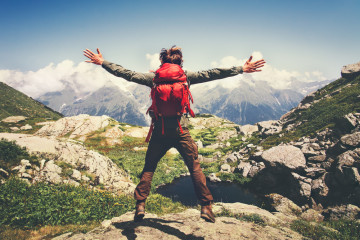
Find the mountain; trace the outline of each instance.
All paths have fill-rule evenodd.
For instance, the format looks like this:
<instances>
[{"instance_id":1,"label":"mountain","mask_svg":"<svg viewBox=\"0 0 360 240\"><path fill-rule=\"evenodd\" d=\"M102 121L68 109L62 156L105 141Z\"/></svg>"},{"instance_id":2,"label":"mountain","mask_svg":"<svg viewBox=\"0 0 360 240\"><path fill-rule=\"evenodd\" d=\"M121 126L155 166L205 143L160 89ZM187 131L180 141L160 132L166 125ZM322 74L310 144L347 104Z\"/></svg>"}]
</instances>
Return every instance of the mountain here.
<instances>
[{"instance_id":1,"label":"mountain","mask_svg":"<svg viewBox=\"0 0 360 240\"><path fill-rule=\"evenodd\" d=\"M209 113L229 120L241 125L246 124L253 124L257 122L273 119L278 119L285 113L299 103L303 96L299 93L295 91L287 89L282 90L278 90L271 87L265 82L256 82L251 85L245 82L244 81L241 85L235 88L226 88L219 85L213 88L207 88L206 86L196 87L195 91L193 91L194 98L196 99L194 106L201 113Z\"/></svg>"},{"instance_id":2,"label":"mountain","mask_svg":"<svg viewBox=\"0 0 360 240\"><path fill-rule=\"evenodd\" d=\"M59 119L63 115L51 109L45 105L33 99L2 82L0 82L0 119L6 118L6 117L19 115L27 117L36 118L42 118Z\"/></svg>"},{"instance_id":3,"label":"mountain","mask_svg":"<svg viewBox=\"0 0 360 240\"><path fill-rule=\"evenodd\" d=\"M60 92L52 92L42 95L38 100L56 109L66 116L72 116L82 114L87 114L95 116L107 115L119 121L142 126L148 125L144 114L146 110L142 104L145 100L142 98L143 92L140 88L132 88L133 92L127 92L119 88L111 82L107 82L103 87L91 93L86 92L82 93L76 93L72 88L68 87Z\"/></svg>"}]
</instances>

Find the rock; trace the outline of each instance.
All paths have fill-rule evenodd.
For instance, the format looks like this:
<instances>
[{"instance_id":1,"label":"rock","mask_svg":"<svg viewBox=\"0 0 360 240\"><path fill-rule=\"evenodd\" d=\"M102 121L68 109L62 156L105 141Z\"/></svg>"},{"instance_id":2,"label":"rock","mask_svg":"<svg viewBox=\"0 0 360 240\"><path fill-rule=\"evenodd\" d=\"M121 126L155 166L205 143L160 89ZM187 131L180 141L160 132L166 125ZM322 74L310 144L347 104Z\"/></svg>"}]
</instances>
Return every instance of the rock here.
<instances>
[{"instance_id":1,"label":"rock","mask_svg":"<svg viewBox=\"0 0 360 240\"><path fill-rule=\"evenodd\" d=\"M292 193L294 194L295 192L295 196L299 194L299 196L303 197L305 199L309 199L311 195L311 184L312 180L309 178L304 177L296 173L293 172L291 173L294 178L298 183L299 189L295 189L297 190Z\"/></svg>"},{"instance_id":2,"label":"rock","mask_svg":"<svg viewBox=\"0 0 360 240\"><path fill-rule=\"evenodd\" d=\"M259 216L264 220L266 224L280 224L281 220L275 217L274 215L267 211L258 207L253 205L249 205L237 202L238 203L215 203L213 207L213 211L216 215L217 214L225 210L226 211L231 213L231 214L243 216L244 215L253 215L255 214Z\"/></svg>"},{"instance_id":3,"label":"rock","mask_svg":"<svg viewBox=\"0 0 360 240\"><path fill-rule=\"evenodd\" d=\"M207 222L201 219L199 210L193 209L189 209L183 212L175 213L158 216L154 214L147 213L142 222L137 223L132 221L134 212L129 212L118 217L111 219L111 224L107 221L101 226L87 233L79 233L71 235L67 234L60 235L57 240L103 239L109 240L126 239L190 239L195 240L199 239L214 240L223 239L221 240L246 239L267 239L272 240L277 239L281 240L288 239L304 239L301 235L285 227L275 227L271 225L264 226L250 222L243 221L230 217L217 217L215 224ZM247 210L246 206L253 207L244 204L243 211ZM268 212L266 213L270 215L277 221L278 219ZM267 221L264 213L261 217ZM245 213L250 215L250 210Z\"/></svg>"},{"instance_id":4,"label":"rock","mask_svg":"<svg viewBox=\"0 0 360 240\"><path fill-rule=\"evenodd\" d=\"M41 171L40 175L40 179L46 181L53 183L61 183L62 181L62 179L60 175L62 171L62 168L58 166L54 163L54 160L51 160L47 162L46 163L43 170Z\"/></svg>"},{"instance_id":5,"label":"rock","mask_svg":"<svg viewBox=\"0 0 360 240\"><path fill-rule=\"evenodd\" d=\"M313 179L317 178L322 175L326 172L326 170L321 168L312 167L310 168L306 168L305 170L307 178L308 177Z\"/></svg>"},{"instance_id":6,"label":"rock","mask_svg":"<svg viewBox=\"0 0 360 240\"><path fill-rule=\"evenodd\" d=\"M27 124L24 126L20 127L20 130L29 130L33 129L31 125Z\"/></svg>"},{"instance_id":7,"label":"rock","mask_svg":"<svg viewBox=\"0 0 360 240\"><path fill-rule=\"evenodd\" d=\"M259 131L259 129L258 125L248 125L250 124L246 125L240 126L240 133L246 136L250 136L251 135L255 132Z\"/></svg>"},{"instance_id":8,"label":"rock","mask_svg":"<svg viewBox=\"0 0 360 240\"><path fill-rule=\"evenodd\" d=\"M328 174L326 172L325 174L320 177L321 178L316 179L311 182L311 190L313 195L317 200L321 200L326 198L328 196L329 192L329 188L326 183L326 178Z\"/></svg>"},{"instance_id":9,"label":"rock","mask_svg":"<svg viewBox=\"0 0 360 240\"><path fill-rule=\"evenodd\" d=\"M277 211L282 213L287 216L298 216L300 215L302 211L301 208L292 201L289 199L281 195L276 193L273 193L265 196L270 205Z\"/></svg>"},{"instance_id":10,"label":"rock","mask_svg":"<svg viewBox=\"0 0 360 240\"><path fill-rule=\"evenodd\" d=\"M360 162L359 159L359 155L354 151L350 150L341 154L337 157L338 159L337 167L340 168L344 167L342 166L347 166L352 167L356 162Z\"/></svg>"},{"instance_id":11,"label":"rock","mask_svg":"<svg viewBox=\"0 0 360 240\"><path fill-rule=\"evenodd\" d=\"M238 161L237 153L232 153L226 158L226 162L229 163L234 163Z\"/></svg>"},{"instance_id":12,"label":"rock","mask_svg":"<svg viewBox=\"0 0 360 240\"><path fill-rule=\"evenodd\" d=\"M280 121L271 120L269 121L258 122L257 125L259 129L260 133L261 131L262 136L267 136L272 135L281 131L282 129L282 125L278 122Z\"/></svg>"},{"instance_id":13,"label":"rock","mask_svg":"<svg viewBox=\"0 0 360 240\"><path fill-rule=\"evenodd\" d=\"M131 128L127 129L124 133L124 135L137 138L146 138L147 135L149 131L149 128L148 127L144 127L140 128L136 127L135 128Z\"/></svg>"},{"instance_id":14,"label":"rock","mask_svg":"<svg viewBox=\"0 0 360 240\"><path fill-rule=\"evenodd\" d=\"M341 138L341 143L347 146L354 147L355 147L359 146L360 142L360 132L356 132L354 133L345 135L342 137Z\"/></svg>"},{"instance_id":15,"label":"rock","mask_svg":"<svg viewBox=\"0 0 360 240\"><path fill-rule=\"evenodd\" d=\"M10 127L10 130L14 132L17 131L21 130L17 127Z\"/></svg>"},{"instance_id":16,"label":"rock","mask_svg":"<svg viewBox=\"0 0 360 240\"><path fill-rule=\"evenodd\" d=\"M179 153L176 148L172 148L168 150L168 154L169 153L173 155L179 154Z\"/></svg>"},{"instance_id":17,"label":"rock","mask_svg":"<svg viewBox=\"0 0 360 240\"><path fill-rule=\"evenodd\" d=\"M321 162L325 161L326 157L326 155L318 155L309 157L308 158L309 161L317 162Z\"/></svg>"},{"instance_id":18,"label":"rock","mask_svg":"<svg viewBox=\"0 0 360 240\"><path fill-rule=\"evenodd\" d=\"M231 168L229 164L224 164L220 166L222 167L221 168L220 172L227 173L231 173Z\"/></svg>"},{"instance_id":19,"label":"rock","mask_svg":"<svg viewBox=\"0 0 360 240\"><path fill-rule=\"evenodd\" d=\"M81 115L70 117L65 117L44 126L36 132L36 135L41 136L64 136L70 134L69 138L78 138L85 141L85 136L90 133L98 130L104 128L109 125L110 121L110 117L106 116L90 116L86 114L81 114Z\"/></svg>"},{"instance_id":20,"label":"rock","mask_svg":"<svg viewBox=\"0 0 360 240\"><path fill-rule=\"evenodd\" d=\"M313 209L307 209L306 211L302 213L300 217L304 220L306 221L317 222L322 222L324 219L324 217L320 212Z\"/></svg>"},{"instance_id":21,"label":"rock","mask_svg":"<svg viewBox=\"0 0 360 240\"><path fill-rule=\"evenodd\" d=\"M82 175L81 175L80 171L79 171L75 169L74 170L73 168L71 177L77 181L80 181L82 179Z\"/></svg>"},{"instance_id":22,"label":"rock","mask_svg":"<svg viewBox=\"0 0 360 240\"><path fill-rule=\"evenodd\" d=\"M233 136L237 134L237 133L236 129L229 129L221 131L220 131L216 137L219 141L225 141L229 139Z\"/></svg>"},{"instance_id":23,"label":"rock","mask_svg":"<svg viewBox=\"0 0 360 240\"><path fill-rule=\"evenodd\" d=\"M86 182L90 181L90 178L84 175L83 174L81 179Z\"/></svg>"},{"instance_id":24,"label":"rock","mask_svg":"<svg viewBox=\"0 0 360 240\"><path fill-rule=\"evenodd\" d=\"M301 169L306 167L306 161L304 156L302 152L298 148L291 146L275 146L277 147L272 147L271 149L264 151L261 157L266 165L269 165L273 167L279 166L283 166L292 170L294 170Z\"/></svg>"},{"instance_id":25,"label":"rock","mask_svg":"<svg viewBox=\"0 0 360 240\"><path fill-rule=\"evenodd\" d=\"M359 212L360 214L360 208L354 205L349 204L347 205L343 205L332 207L330 207L324 210L323 214L326 220L337 220L341 219L354 220L358 219L360 217Z\"/></svg>"},{"instance_id":26,"label":"rock","mask_svg":"<svg viewBox=\"0 0 360 240\"><path fill-rule=\"evenodd\" d=\"M251 164L249 162L245 162L244 161L240 162L240 163L237 168L239 172L240 173L241 173L243 177L247 177L249 172L251 168Z\"/></svg>"},{"instance_id":27,"label":"rock","mask_svg":"<svg viewBox=\"0 0 360 240\"><path fill-rule=\"evenodd\" d=\"M46 160L44 159L43 158L40 162L40 170L44 168Z\"/></svg>"},{"instance_id":28,"label":"rock","mask_svg":"<svg viewBox=\"0 0 360 240\"><path fill-rule=\"evenodd\" d=\"M198 149L204 148L203 147L203 142L202 144L201 140L199 140L196 142Z\"/></svg>"},{"instance_id":29,"label":"rock","mask_svg":"<svg viewBox=\"0 0 360 240\"><path fill-rule=\"evenodd\" d=\"M221 182L221 179L216 176L216 173L212 173L208 175L209 180L212 182Z\"/></svg>"},{"instance_id":30,"label":"rock","mask_svg":"<svg viewBox=\"0 0 360 240\"><path fill-rule=\"evenodd\" d=\"M63 180L63 183L76 186L80 186L80 182L79 184L78 182L71 179L67 180Z\"/></svg>"},{"instance_id":31,"label":"rock","mask_svg":"<svg viewBox=\"0 0 360 240\"><path fill-rule=\"evenodd\" d=\"M22 116L11 116L6 118L5 118L1 120L2 122L9 123L16 123L20 121L22 121L26 119L26 117Z\"/></svg>"},{"instance_id":32,"label":"rock","mask_svg":"<svg viewBox=\"0 0 360 240\"><path fill-rule=\"evenodd\" d=\"M360 62L356 63L343 66L342 70L341 71L341 75L343 78L352 79L353 79L360 75Z\"/></svg>"},{"instance_id":33,"label":"rock","mask_svg":"<svg viewBox=\"0 0 360 240\"><path fill-rule=\"evenodd\" d=\"M147 147L134 147L133 150L136 151L146 151L147 149Z\"/></svg>"}]
</instances>

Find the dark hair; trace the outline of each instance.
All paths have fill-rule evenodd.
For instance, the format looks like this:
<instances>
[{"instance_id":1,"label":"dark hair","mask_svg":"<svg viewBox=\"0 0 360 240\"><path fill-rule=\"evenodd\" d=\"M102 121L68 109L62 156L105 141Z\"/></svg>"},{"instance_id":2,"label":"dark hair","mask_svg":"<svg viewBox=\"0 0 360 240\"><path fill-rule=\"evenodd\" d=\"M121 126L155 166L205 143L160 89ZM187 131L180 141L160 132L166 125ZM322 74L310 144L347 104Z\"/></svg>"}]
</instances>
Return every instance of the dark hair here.
<instances>
[{"instance_id":1,"label":"dark hair","mask_svg":"<svg viewBox=\"0 0 360 240\"><path fill-rule=\"evenodd\" d=\"M182 67L183 61L182 56L182 52L180 47L176 47L176 44L169 49L162 48L160 52L160 61L162 61L162 63L168 63L177 64Z\"/></svg>"}]
</instances>

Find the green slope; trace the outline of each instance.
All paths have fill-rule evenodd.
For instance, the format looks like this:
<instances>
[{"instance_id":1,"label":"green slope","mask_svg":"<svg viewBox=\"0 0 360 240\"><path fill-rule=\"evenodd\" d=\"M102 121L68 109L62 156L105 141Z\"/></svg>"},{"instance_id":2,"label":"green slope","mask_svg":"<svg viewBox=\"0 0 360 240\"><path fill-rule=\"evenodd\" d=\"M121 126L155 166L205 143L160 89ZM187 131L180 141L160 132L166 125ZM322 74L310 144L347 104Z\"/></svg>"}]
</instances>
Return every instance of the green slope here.
<instances>
[{"instance_id":1,"label":"green slope","mask_svg":"<svg viewBox=\"0 0 360 240\"><path fill-rule=\"evenodd\" d=\"M0 120L9 116L15 116L19 115L29 117L47 118L54 119L58 119L62 117L61 113L56 112L37 101L18 91L2 82L0 82Z\"/></svg>"},{"instance_id":2,"label":"green slope","mask_svg":"<svg viewBox=\"0 0 360 240\"><path fill-rule=\"evenodd\" d=\"M262 144L269 147L277 144L281 142L288 142L292 140L295 140L303 136L309 136L326 128L333 129L340 126L336 125L342 117L343 118L346 114L351 113L360 112L360 77L353 79L349 79L341 78L327 85L316 92L310 108L306 109L298 109L287 117L288 121L292 123L299 124L299 126L289 131L284 130L279 134L268 137Z\"/></svg>"}]
</instances>

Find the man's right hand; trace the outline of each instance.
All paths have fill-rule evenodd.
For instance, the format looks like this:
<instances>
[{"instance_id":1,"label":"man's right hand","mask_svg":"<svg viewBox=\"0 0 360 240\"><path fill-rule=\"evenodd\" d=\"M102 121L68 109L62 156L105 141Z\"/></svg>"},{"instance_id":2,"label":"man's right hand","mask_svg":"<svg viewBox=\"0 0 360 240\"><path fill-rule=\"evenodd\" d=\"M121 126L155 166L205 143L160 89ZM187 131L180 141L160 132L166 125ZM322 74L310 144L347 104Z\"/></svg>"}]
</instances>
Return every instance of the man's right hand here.
<instances>
[{"instance_id":1,"label":"man's right hand","mask_svg":"<svg viewBox=\"0 0 360 240\"><path fill-rule=\"evenodd\" d=\"M82 52L84 52L84 56L85 56L91 60L89 60L84 62L93 63L98 65L102 65L102 64L104 60L104 59L98 48L97 49L98 54L93 53L91 50L87 49Z\"/></svg>"}]
</instances>

